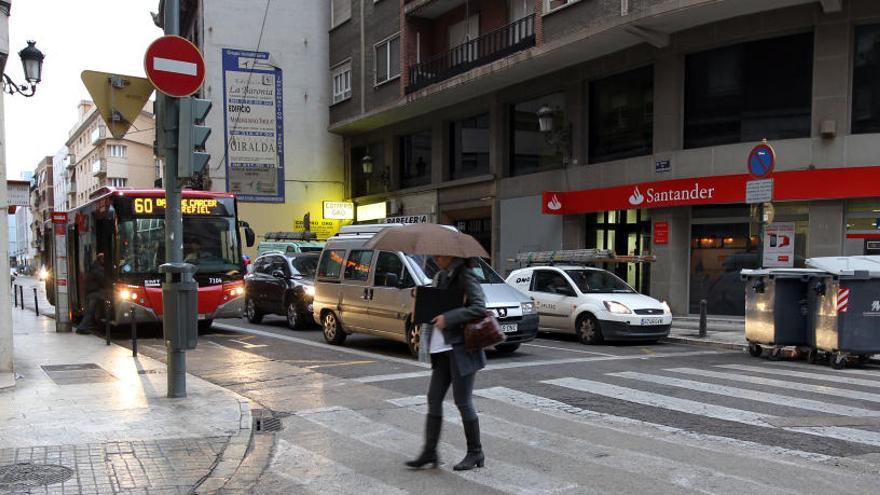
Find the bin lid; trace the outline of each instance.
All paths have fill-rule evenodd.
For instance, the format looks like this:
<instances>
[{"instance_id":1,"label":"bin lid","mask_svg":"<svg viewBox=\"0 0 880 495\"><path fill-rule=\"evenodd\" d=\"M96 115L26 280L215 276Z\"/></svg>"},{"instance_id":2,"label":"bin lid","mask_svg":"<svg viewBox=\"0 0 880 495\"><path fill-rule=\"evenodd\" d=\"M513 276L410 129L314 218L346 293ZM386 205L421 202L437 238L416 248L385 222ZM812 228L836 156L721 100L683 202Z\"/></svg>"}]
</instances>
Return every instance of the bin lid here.
<instances>
[{"instance_id":1,"label":"bin lid","mask_svg":"<svg viewBox=\"0 0 880 495\"><path fill-rule=\"evenodd\" d=\"M763 269L745 269L741 270L741 274L742 278L772 276L778 278L798 278L806 276L824 274L823 270L812 268L767 268Z\"/></svg>"},{"instance_id":2,"label":"bin lid","mask_svg":"<svg viewBox=\"0 0 880 495\"><path fill-rule=\"evenodd\" d=\"M806 260L806 264L811 267L839 276L855 275L856 272L867 272L871 278L880 277L880 256L847 256L845 257L826 257L810 258Z\"/></svg>"}]
</instances>

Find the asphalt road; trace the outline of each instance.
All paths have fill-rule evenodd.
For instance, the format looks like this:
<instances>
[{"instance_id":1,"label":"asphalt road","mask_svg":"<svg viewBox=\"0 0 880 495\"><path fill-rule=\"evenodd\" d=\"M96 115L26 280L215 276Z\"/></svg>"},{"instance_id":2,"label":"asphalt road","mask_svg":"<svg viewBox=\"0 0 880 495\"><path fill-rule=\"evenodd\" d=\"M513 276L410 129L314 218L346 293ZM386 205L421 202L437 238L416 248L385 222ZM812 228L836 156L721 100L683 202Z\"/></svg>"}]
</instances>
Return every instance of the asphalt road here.
<instances>
[{"instance_id":1,"label":"asphalt road","mask_svg":"<svg viewBox=\"0 0 880 495\"><path fill-rule=\"evenodd\" d=\"M675 344L583 346L571 337L544 334L511 356L489 352L489 365L477 378L476 404L480 412L487 468L471 473L455 473L450 468L464 453L464 440L455 406L448 402L442 452L446 464L436 471L412 472L402 468L403 461L414 456L421 445L425 393L430 369L410 358L405 345L355 334L341 348L325 344L319 328L297 331L288 329L281 318L268 317L261 326L234 319L217 322L213 331L202 336L197 350L188 352L189 371L237 392L280 418L282 430L271 434L273 447L254 493L670 493L876 493L880 479L880 367L862 367L838 371L801 362L770 362L738 352ZM162 359L164 350L159 340L144 339L140 345L142 352Z\"/></svg>"}]
</instances>

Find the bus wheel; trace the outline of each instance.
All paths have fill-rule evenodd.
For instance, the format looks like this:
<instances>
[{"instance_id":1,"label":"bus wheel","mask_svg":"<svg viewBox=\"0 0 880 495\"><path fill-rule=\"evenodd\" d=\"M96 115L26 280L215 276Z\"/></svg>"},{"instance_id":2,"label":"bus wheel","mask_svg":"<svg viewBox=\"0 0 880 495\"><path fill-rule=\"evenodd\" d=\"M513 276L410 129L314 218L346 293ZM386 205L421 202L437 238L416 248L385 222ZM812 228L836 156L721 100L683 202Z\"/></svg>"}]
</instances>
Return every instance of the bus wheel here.
<instances>
[{"instance_id":1,"label":"bus wheel","mask_svg":"<svg viewBox=\"0 0 880 495\"><path fill-rule=\"evenodd\" d=\"M244 315L249 322L253 324L259 324L262 320L264 315L259 310L256 306L252 299L247 299L245 303L245 308Z\"/></svg>"}]
</instances>

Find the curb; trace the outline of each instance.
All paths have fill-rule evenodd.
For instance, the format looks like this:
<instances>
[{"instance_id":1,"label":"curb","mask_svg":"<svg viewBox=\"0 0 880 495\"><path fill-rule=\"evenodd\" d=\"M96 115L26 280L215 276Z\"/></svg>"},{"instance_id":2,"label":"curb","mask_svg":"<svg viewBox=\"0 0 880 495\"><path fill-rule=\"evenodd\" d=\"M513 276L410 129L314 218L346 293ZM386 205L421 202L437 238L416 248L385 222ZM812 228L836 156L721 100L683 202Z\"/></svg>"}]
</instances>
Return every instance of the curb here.
<instances>
[{"instance_id":1,"label":"curb","mask_svg":"<svg viewBox=\"0 0 880 495\"><path fill-rule=\"evenodd\" d=\"M682 343L701 346L732 350L740 350L744 351L748 349L748 344L742 343L724 342L709 340L705 340L698 337L680 337L671 336L661 339L661 342L674 343Z\"/></svg>"},{"instance_id":2,"label":"curb","mask_svg":"<svg viewBox=\"0 0 880 495\"><path fill-rule=\"evenodd\" d=\"M191 493L217 493L231 480L247 456L253 439L253 421L250 402L242 397L239 401L240 411L240 428L237 434L232 436L220 455L217 462L206 476L192 489Z\"/></svg>"}]
</instances>

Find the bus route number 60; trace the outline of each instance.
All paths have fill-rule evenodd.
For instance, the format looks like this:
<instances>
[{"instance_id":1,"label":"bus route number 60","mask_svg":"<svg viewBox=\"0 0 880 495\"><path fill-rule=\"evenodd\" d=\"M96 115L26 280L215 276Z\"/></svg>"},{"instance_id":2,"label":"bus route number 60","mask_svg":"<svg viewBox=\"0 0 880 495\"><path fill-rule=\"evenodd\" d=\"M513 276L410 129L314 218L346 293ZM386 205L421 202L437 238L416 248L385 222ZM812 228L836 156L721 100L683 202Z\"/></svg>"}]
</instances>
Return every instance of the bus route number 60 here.
<instances>
[{"instance_id":1,"label":"bus route number 60","mask_svg":"<svg viewBox=\"0 0 880 495\"><path fill-rule=\"evenodd\" d=\"M152 214L154 209L154 204L152 198L134 198L134 210L136 214Z\"/></svg>"}]
</instances>

